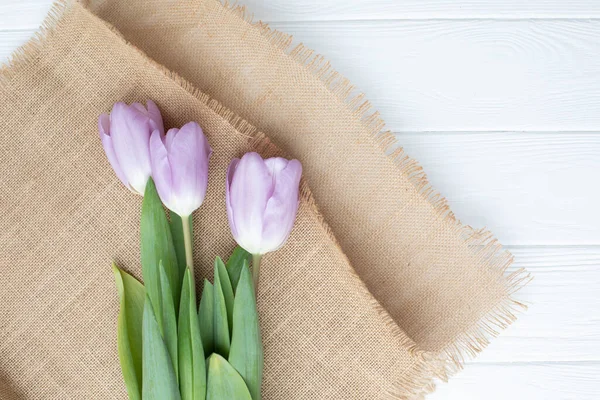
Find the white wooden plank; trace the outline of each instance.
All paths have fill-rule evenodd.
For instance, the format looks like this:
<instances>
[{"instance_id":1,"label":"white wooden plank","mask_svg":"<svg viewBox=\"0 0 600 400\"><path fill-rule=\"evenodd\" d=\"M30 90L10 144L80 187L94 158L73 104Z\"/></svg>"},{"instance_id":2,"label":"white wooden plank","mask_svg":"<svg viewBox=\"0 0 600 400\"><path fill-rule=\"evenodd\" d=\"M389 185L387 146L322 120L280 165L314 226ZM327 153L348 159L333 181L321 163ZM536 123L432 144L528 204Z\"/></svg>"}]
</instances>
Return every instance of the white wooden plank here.
<instances>
[{"instance_id":1,"label":"white wooden plank","mask_svg":"<svg viewBox=\"0 0 600 400\"><path fill-rule=\"evenodd\" d=\"M600 387L597 380L600 375L600 363L565 363L553 364L532 364L500 365L470 365L458 374L447 384L443 383L438 385L436 392L426 398L430 400L505 400L510 399L521 400L597 400L600 396Z\"/></svg>"},{"instance_id":2,"label":"white wooden plank","mask_svg":"<svg viewBox=\"0 0 600 400\"><path fill-rule=\"evenodd\" d=\"M455 19L498 18L507 19L540 18L600 18L600 2L593 0L575 0L571 1L555 0L532 0L528 1L516 0L496 1L482 0L329 0L325 2L318 0L299 0L293 1L271 0L243 0L238 2L247 6L249 11L258 19L270 22L279 21L353 20L396 19ZM15 29L36 28L51 5L53 0L0 0L0 29Z\"/></svg>"},{"instance_id":3,"label":"white wooden plank","mask_svg":"<svg viewBox=\"0 0 600 400\"><path fill-rule=\"evenodd\" d=\"M413 0L302 0L291 1L271 0L243 0L239 3L247 5L250 11L254 12L256 17L268 21L329 20L399 19L466 18L556 18L571 17L587 18L600 16L600 3L595 0L577 0L573 1L553 0L531 0L527 1L517 0L496 1L484 0L429 0L425 1Z\"/></svg>"},{"instance_id":4,"label":"white wooden plank","mask_svg":"<svg viewBox=\"0 0 600 400\"><path fill-rule=\"evenodd\" d=\"M558 245L565 244L600 244L600 186L597 181L600 174L600 134L583 132L547 133L473 133L407 133L398 135L398 140L408 154L419 160L427 174L432 185L448 199L451 208L462 221L475 227L487 227L505 244L533 245L550 244Z\"/></svg>"},{"instance_id":5,"label":"white wooden plank","mask_svg":"<svg viewBox=\"0 0 600 400\"><path fill-rule=\"evenodd\" d=\"M4 31L0 30L0 63L4 63L8 60L10 56L16 49L27 41L34 33L34 31Z\"/></svg>"},{"instance_id":6,"label":"white wooden plank","mask_svg":"<svg viewBox=\"0 0 600 400\"><path fill-rule=\"evenodd\" d=\"M507 247L514 256L515 262L511 269L525 267L534 275L533 281L515 296L529 306L529 311L519 316L518 320L498 337L489 346L474 362L479 363L542 362L583 362L600 361L600 297L598 293L600 286L600 246L590 247L573 246L563 247L552 247L544 246L532 247Z\"/></svg>"},{"instance_id":7,"label":"white wooden plank","mask_svg":"<svg viewBox=\"0 0 600 400\"><path fill-rule=\"evenodd\" d=\"M26 29L29 30L37 28L39 26L50 9L53 2L52 0L0 0L0 30L22 30Z\"/></svg>"},{"instance_id":8,"label":"white wooden plank","mask_svg":"<svg viewBox=\"0 0 600 400\"><path fill-rule=\"evenodd\" d=\"M289 33L329 59L334 67L366 94L394 131L549 130L600 130L600 20L532 20L514 21L492 20L437 20L433 21L363 21L274 23L274 27Z\"/></svg>"}]
</instances>

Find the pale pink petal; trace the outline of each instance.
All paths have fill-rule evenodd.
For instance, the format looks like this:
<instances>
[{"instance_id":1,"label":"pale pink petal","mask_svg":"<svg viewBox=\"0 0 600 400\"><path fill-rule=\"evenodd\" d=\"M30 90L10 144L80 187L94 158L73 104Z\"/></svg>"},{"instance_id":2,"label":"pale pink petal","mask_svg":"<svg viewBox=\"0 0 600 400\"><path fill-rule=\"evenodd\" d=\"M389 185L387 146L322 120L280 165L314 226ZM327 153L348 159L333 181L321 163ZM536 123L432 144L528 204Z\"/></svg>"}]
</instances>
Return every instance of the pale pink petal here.
<instances>
[{"instance_id":1,"label":"pale pink petal","mask_svg":"<svg viewBox=\"0 0 600 400\"><path fill-rule=\"evenodd\" d=\"M247 153L242 158L237 166L230 185L230 203L233 210L233 216L238 235L236 239L241 246L253 254L258 254L261 248L261 239L263 228L263 218L267 202L273 192L273 180L269 171L262 158L256 153Z\"/></svg>"},{"instance_id":2,"label":"pale pink petal","mask_svg":"<svg viewBox=\"0 0 600 400\"><path fill-rule=\"evenodd\" d=\"M284 244L288 237L294 225L299 203L299 185L302 172L302 167L299 161L295 160L288 161L280 158L266 159L266 163L271 169L275 183L275 189L272 196L268 200L264 216L264 222L262 236L262 250L264 253L276 250Z\"/></svg>"},{"instance_id":3,"label":"pale pink petal","mask_svg":"<svg viewBox=\"0 0 600 400\"><path fill-rule=\"evenodd\" d=\"M158 129L162 136L165 132L164 129L163 120L160 111L157 106L152 100L147 100L147 110L150 121L151 130L153 131Z\"/></svg>"},{"instance_id":4,"label":"pale pink petal","mask_svg":"<svg viewBox=\"0 0 600 400\"><path fill-rule=\"evenodd\" d=\"M228 219L230 227L233 236L237 241L238 233L235 223L234 211L231 205L230 192L230 186L234 175L240 160L236 158L232 160L228 167L226 179L226 189L225 187L226 195L226 207Z\"/></svg>"},{"instance_id":5,"label":"pale pink petal","mask_svg":"<svg viewBox=\"0 0 600 400\"><path fill-rule=\"evenodd\" d=\"M172 128L168 130L164 140L166 148L168 152L170 151L172 144L180 129L176 128Z\"/></svg>"},{"instance_id":6,"label":"pale pink petal","mask_svg":"<svg viewBox=\"0 0 600 400\"><path fill-rule=\"evenodd\" d=\"M113 108L110 118L110 130L116 157L122 170L128 181L131 188L142 195L151 173L151 169L149 151L149 139L150 135L149 118L132 106L130 107L123 103L116 103Z\"/></svg>"},{"instance_id":7,"label":"pale pink petal","mask_svg":"<svg viewBox=\"0 0 600 400\"><path fill-rule=\"evenodd\" d=\"M170 157L173 176L172 185L176 197L178 210L184 215L188 215L201 206L207 192L209 158L212 151L202 130L198 124L194 122L187 123L174 135L168 148L169 156Z\"/></svg>"},{"instance_id":8,"label":"pale pink petal","mask_svg":"<svg viewBox=\"0 0 600 400\"><path fill-rule=\"evenodd\" d=\"M172 189L172 171L167 151L160 133L158 130L155 130L150 137L150 149L151 157L152 175L158 194L165 205L169 208L173 196Z\"/></svg>"},{"instance_id":9,"label":"pale pink petal","mask_svg":"<svg viewBox=\"0 0 600 400\"><path fill-rule=\"evenodd\" d=\"M143 114L147 116L148 116L148 112L146 108L140 103L139 102L135 102L130 105L130 107Z\"/></svg>"},{"instance_id":10,"label":"pale pink petal","mask_svg":"<svg viewBox=\"0 0 600 400\"><path fill-rule=\"evenodd\" d=\"M101 141L107 157L109 162L118 178L126 187L129 187L126 176L121 168L117 159L115 153L111 137L109 134L110 130L110 119L109 115L104 113L100 115L98 122L98 127Z\"/></svg>"}]
</instances>

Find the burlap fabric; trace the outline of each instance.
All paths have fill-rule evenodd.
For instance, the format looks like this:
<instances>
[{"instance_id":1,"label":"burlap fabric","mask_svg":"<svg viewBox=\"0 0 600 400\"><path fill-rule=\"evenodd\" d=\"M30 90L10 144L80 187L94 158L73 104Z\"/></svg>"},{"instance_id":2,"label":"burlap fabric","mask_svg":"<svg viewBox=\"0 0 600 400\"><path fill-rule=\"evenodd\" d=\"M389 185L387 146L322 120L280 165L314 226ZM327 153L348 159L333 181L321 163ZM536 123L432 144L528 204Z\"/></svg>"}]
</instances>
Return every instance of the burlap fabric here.
<instances>
[{"instance_id":1,"label":"burlap fabric","mask_svg":"<svg viewBox=\"0 0 600 400\"><path fill-rule=\"evenodd\" d=\"M15 54L10 64L0 71L0 126L5 138L0 144L0 399L105 399L126 397L116 351L117 298L110 266L111 258L139 277L138 225L141 199L125 190L115 177L103 153L96 129L97 116L117 101L157 101L168 129L196 119L204 129L214 150L207 199L195 217L197 277L211 276L212 259L218 254L226 257L233 248L224 206L224 176L229 160L253 148L265 155L292 155L304 163L305 179L298 222L286 247L265 257L259 301L266 357L264 399L344 399L417 398L433 389L433 378L444 378L460 366L465 356L474 355L502 328L514 320L514 311L522 306L510 297L529 277L523 270L504 276L511 258L488 233L461 226L441 197L430 188L420 167L400 150L376 113L368 113L368 103L320 57L299 45L291 50L288 36L247 20L243 9L224 6L214 0L177 1L108 0L81 4L68 1L56 5L39 34Z\"/></svg>"}]
</instances>

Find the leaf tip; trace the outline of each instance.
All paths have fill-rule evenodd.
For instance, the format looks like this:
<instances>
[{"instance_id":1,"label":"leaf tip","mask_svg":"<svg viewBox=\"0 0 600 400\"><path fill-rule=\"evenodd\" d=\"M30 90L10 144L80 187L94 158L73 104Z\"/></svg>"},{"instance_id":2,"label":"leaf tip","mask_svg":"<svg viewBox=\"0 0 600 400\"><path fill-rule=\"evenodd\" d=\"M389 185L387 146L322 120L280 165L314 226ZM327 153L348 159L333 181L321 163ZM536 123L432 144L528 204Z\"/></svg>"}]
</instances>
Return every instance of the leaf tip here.
<instances>
[{"instance_id":1,"label":"leaf tip","mask_svg":"<svg viewBox=\"0 0 600 400\"><path fill-rule=\"evenodd\" d=\"M112 269L115 280L116 287L120 298L123 297L124 291L124 287L123 278L121 274L121 270L118 268L115 262L113 262L112 265Z\"/></svg>"}]
</instances>

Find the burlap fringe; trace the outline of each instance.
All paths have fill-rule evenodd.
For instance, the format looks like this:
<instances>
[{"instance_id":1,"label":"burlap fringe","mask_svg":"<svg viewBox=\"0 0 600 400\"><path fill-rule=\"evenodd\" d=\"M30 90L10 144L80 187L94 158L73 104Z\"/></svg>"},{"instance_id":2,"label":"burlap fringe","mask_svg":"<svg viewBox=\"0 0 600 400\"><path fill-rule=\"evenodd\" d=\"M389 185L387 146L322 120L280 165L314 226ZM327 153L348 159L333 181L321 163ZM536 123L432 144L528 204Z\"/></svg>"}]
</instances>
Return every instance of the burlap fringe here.
<instances>
[{"instance_id":1,"label":"burlap fringe","mask_svg":"<svg viewBox=\"0 0 600 400\"><path fill-rule=\"evenodd\" d=\"M407 390L412 393L412 398L420 398L435 389L430 375L445 381L453 374L461 369L467 360L473 358L486 347L494 337L516 320L516 314L527 309L526 305L513 298L513 294L531 281L532 277L524 268L507 274L507 268L513 263L513 256L486 230L475 230L470 226L462 224L450 209L446 199L432 187L422 167L418 162L406 154L391 131L385 129L385 124L378 111L373 111L371 103L366 99L364 93L357 93L354 85L334 69L324 57L300 43L293 47L293 36L271 28L262 21L254 22L254 16L248 13L245 6L229 3L225 0L224 8L258 30L271 44L303 66L325 85L335 97L345 105L370 134L376 144L393 164L413 185L417 191L431 206L442 222L448 224L463 240L465 245L480 259L489 265L491 270L506 290L506 297L493 309L481 318L475 325L455 339L439 355L419 350L417 345L412 346L415 355L427 361L428 366L422 371L424 380L415 385L404 379L398 385L399 392ZM382 307L379 302L374 302L390 326L397 324ZM406 398L402 394L396 393L397 398Z\"/></svg>"},{"instance_id":2,"label":"burlap fringe","mask_svg":"<svg viewBox=\"0 0 600 400\"><path fill-rule=\"evenodd\" d=\"M384 129L385 124L378 111L371 111L372 106L363 93L356 93L356 89L349 80L334 70L326 59L301 43L292 48L293 37L270 27L261 21L255 22L244 6L225 2L222 10L232 13L256 29L274 46L303 66L317 78L351 111L353 116L370 132L375 144L413 185L420 195L428 201L443 223L449 224L476 256L488 264L506 290L506 297L492 310L485 315L470 329L459 336L439 354L424 351L402 331L396 322L376 299L371 296L373 307L377 310L401 345L415 356L416 363L411 373L400 376L389 393L390 399L419 400L435 389L435 379L446 380L463 367L465 361L474 357L488 345L491 339L516 320L516 313L528 307L511 296L528 283L533 277L522 268L507 275L506 271L513 261L513 256L487 231L474 229L461 223L450 210L445 198L432 188L422 167L405 153L391 131ZM159 70L200 101L249 139L249 145L264 155L282 154L278 148L258 129L172 71L151 59L135 46L127 42L117 29L102 21L119 37L145 58L150 65ZM0 89L30 63L38 58L46 40L61 23L63 14L78 2L74 0L56 0L36 34L13 53L6 64L0 66ZM334 234L319 211L308 187L303 180L301 194L310 204L327 235L337 244ZM360 280L353 269L349 272ZM87 0L80 0L84 7Z\"/></svg>"},{"instance_id":3,"label":"burlap fringe","mask_svg":"<svg viewBox=\"0 0 600 400\"><path fill-rule=\"evenodd\" d=\"M39 55L47 38L52 34L56 27L60 26L62 16L69 7L73 0L57 0L52 6L48 14L39 28L34 34L26 43L15 50L11 55L6 63L0 65L0 88L3 88L8 81L18 74L21 69L27 67L27 65L35 60Z\"/></svg>"}]
</instances>

